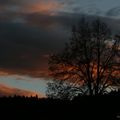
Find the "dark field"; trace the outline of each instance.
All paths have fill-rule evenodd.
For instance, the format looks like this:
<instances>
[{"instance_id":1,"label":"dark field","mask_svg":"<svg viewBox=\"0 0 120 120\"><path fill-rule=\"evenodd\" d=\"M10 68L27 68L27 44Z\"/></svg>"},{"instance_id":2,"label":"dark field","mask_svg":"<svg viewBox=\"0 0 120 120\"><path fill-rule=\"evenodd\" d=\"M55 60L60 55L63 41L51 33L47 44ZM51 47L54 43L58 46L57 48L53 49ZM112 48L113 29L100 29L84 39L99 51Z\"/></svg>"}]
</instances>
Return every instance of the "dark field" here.
<instances>
[{"instance_id":1,"label":"dark field","mask_svg":"<svg viewBox=\"0 0 120 120\"><path fill-rule=\"evenodd\" d=\"M42 99L38 99L37 97L33 97L29 98L16 96L12 98L13 97L5 98L7 97L1 98L0 99L0 103L1 115L3 118L16 119L21 119L21 120L25 118L36 120L59 120L57 119L63 120L67 119L80 120L93 120L91 119L100 120L98 119L102 120L106 119L107 120L119 120L120 118L120 96L118 95L107 95L105 96L94 96L90 97L86 96L77 98L72 101L62 100Z\"/></svg>"}]
</instances>

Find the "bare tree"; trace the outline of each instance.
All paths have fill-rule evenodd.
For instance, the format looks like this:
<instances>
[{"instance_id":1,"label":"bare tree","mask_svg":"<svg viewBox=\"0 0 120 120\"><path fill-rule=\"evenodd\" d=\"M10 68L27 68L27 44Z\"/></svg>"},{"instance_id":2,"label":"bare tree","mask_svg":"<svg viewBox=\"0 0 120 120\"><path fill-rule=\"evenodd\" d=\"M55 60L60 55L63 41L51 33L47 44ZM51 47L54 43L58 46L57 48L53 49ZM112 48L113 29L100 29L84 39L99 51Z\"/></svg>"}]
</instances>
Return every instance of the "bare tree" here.
<instances>
[{"instance_id":1,"label":"bare tree","mask_svg":"<svg viewBox=\"0 0 120 120\"><path fill-rule=\"evenodd\" d=\"M78 26L74 26L72 30L72 35L69 43L67 43L65 48L61 53L53 55L51 55L49 64L50 66L51 76L56 80L67 81L71 84L72 84L71 88L74 87L79 86L81 94L90 95L96 95L103 94L108 91L108 87L109 88L114 84L118 84L118 83L120 79L120 62L119 64L120 58L120 51L119 36L112 37L111 34L110 30L106 24L99 19L94 20L89 22L84 18L82 18Z\"/></svg>"},{"instance_id":2,"label":"bare tree","mask_svg":"<svg viewBox=\"0 0 120 120\"><path fill-rule=\"evenodd\" d=\"M67 100L71 100L81 92L78 91L80 91L79 87L75 87L77 86L73 87L73 86L70 82L66 81L56 80L52 82L49 82L48 84L48 88L46 92L46 96L47 94L48 98L57 99Z\"/></svg>"}]
</instances>

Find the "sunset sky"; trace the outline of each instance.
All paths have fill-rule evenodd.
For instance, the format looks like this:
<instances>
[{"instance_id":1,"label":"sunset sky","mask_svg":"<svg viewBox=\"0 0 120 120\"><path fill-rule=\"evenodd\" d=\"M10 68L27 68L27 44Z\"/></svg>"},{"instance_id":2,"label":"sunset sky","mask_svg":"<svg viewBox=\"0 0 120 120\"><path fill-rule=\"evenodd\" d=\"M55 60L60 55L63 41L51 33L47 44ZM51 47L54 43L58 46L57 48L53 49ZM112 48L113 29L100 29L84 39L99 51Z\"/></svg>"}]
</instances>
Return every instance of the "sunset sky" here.
<instances>
[{"instance_id":1,"label":"sunset sky","mask_svg":"<svg viewBox=\"0 0 120 120\"><path fill-rule=\"evenodd\" d=\"M44 97L47 85L46 84L50 79L48 76L48 62L49 54L59 51L64 47L64 43L67 42L70 36L71 26L77 23L81 15L92 16L99 16L111 25L112 29L118 32L120 31L120 0L0 0L0 95L15 95L13 94L29 96L37 94L41 97Z\"/></svg>"}]
</instances>

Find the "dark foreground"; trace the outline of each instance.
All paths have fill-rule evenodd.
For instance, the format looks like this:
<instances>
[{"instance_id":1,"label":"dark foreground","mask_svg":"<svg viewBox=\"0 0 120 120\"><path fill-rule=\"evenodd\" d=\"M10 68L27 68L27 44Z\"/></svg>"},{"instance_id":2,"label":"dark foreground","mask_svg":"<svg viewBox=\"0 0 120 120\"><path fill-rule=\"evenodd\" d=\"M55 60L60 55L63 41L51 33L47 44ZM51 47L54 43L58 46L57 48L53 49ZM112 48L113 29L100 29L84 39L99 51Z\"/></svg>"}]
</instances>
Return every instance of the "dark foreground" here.
<instances>
[{"instance_id":1,"label":"dark foreground","mask_svg":"<svg viewBox=\"0 0 120 120\"><path fill-rule=\"evenodd\" d=\"M107 96L87 97L80 97L72 101L67 101L47 99L38 99L37 97L31 98L20 97L8 98L0 98L0 116L3 117L3 120L6 119L12 119L19 120L17 119L25 120L23 119L44 120L67 120L71 119L76 120L94 120L92 119L99 120L120 120L120 96L115 96L109 95L111 96Z\"/></svg>"}]
</instances>

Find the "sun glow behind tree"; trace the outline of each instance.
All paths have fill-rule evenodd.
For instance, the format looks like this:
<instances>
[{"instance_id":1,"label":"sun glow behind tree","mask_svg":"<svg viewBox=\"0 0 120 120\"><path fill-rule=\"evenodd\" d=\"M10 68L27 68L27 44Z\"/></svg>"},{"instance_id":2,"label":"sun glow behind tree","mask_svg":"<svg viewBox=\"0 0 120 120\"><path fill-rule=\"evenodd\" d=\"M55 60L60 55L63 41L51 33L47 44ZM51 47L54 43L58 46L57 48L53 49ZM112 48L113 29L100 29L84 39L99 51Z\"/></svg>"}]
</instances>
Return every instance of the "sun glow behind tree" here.
<instances>
[{"instance_id":1,"label":"sun glow behind tree","mask_svg":"<svg viewBox=\"0 0 120 120\"><path fill-rule=\"evenodd\" d=\"M119 53L120 55L119 46L120 38L116 35L114 41L109 47L107 43L106 45L106 40L111 39L112 42L111 33L109 27L103 22L98 19L89 22L84 18L82 18L78 26L74 26L72 32L72 36L70 41L71 42L66 44L66 48L59 54L52 55L50 61L50 69L52 73L51 75L52 75L55 80L59 80L68 81L72 84L70 84L71 88L74 87L78 87L79 84L79 91L80 91L82 95L99 95L104 94L106 93L108 88L109 88L113 85L118 85L120 79L119 72L120 74L119 65L119 60L120 58Z\"/></svg>"}]
</instances>

